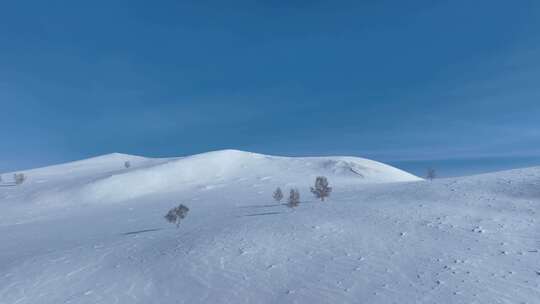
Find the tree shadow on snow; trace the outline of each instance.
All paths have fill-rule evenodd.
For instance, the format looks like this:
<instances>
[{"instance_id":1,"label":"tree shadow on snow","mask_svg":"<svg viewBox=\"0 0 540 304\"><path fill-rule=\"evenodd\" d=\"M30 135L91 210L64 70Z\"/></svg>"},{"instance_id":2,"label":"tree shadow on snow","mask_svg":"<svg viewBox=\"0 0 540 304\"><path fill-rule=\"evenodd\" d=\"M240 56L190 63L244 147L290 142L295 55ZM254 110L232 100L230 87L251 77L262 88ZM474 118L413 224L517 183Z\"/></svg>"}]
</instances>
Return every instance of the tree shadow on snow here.
<instances>
[{"instance_id":1,"label":"tree shadow on snow","mask_svg":"<svg viewBox=\"0 0 540 304\"><path fill-rule=\"evenodd\" d=\"M270 215L278 214L282 214L282 212L268 212L264 213L260 213L252 214L243 215L243 217L259 216Z\"/></svg>"},{"instance_id":2,"label":"tree shadow on snow","mask_svg":"<svg viewBox=\"0 0 540 304\"><path fill-rule=\"evenodd\" d=\"M163 230L163 228L155 228L153 229L148 229L135 231L122 233L122 235L133 235L147 232L151 232L156 231Z\"/></svg>"},{"instance_id":3,"label":"tree shadow on snow","mask_svg":"<svg viewBox=\"0 0 540 304\"><path fill-rule=\"evenodd\" d=\"M268 204L266 205L255 205L239 206L236 208L261 208L276 207L283 206L287 204Z\"/></svg>"}]
</instances>

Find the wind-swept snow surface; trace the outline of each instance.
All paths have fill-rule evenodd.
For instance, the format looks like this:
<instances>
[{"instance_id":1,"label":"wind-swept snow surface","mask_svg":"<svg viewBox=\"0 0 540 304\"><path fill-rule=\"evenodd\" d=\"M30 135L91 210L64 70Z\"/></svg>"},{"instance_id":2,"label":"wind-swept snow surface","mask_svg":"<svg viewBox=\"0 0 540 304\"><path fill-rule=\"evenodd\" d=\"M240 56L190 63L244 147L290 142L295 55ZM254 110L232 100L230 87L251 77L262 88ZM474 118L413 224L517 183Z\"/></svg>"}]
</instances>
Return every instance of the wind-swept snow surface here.
<instances>
[{"instance_id":1,"label":"wind-swept snow surface","mask_svg":"<svg viewBox=\"0 0 540 304\"><path fill-rule=\"evenodd\" d=\"M289 158L226 150L181 158L153 159L116 154L25 172L29 179L21 186L0 186L0 303L540 303L540 231L538 221L540 207L540 167L429 182L378 162L352 157ZM289 188L298 188L302 194L300 207L292 209L272 201L272 192L279 185L287 196ZM327 202L316 201L308 190L318 175L327 176L333 191ZM187 205L191 211L177 229L162 219L166 212L180 203ZM123 168L124 161L131 161L131 169Z\"/></svg>"}]
</instances>

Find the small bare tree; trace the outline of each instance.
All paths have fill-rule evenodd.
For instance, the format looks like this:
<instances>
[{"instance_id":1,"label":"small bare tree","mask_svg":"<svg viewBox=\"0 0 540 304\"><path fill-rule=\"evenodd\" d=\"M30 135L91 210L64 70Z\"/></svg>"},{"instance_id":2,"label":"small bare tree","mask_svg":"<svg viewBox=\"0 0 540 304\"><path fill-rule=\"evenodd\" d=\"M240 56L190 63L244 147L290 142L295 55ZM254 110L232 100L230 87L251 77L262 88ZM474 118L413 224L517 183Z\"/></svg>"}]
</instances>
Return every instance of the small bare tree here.
<instances>
[{"instance_id":1,"label":"small bare tree","mask_svg":"<svg viewBox=\"0 0 540 304\"><path fill-rule=\"evenodd\" d=\"M26 179L26 177L24 173L15 173L14 176L14 181L16 185L19 185L23 183Z\"/></svg>"},{"instance_id":2,"label":"small bare tree","mask_svg":"<svg viewBox=\"0 0 540 304\"><path fill-rule=\"evenodd\" d=\"M431 181L436 178L436 173L435 169L431 168L428 168L426 175L426 178Z\"/></svg>"},{"instance_id":3,"label":"small bare tree","mask_svg":"<svg viewBox=\"0 0 540 304\"><path fill-rule=\"evenodd\" d=\"M283 195L282 191L280 187L278 187L273 194L273 197L275 201L279 203L283 199Z\"/></svg>"},{"instance_id":4,"label":"small bare tree","mask_svg":"<svg viewBox=\"0 0 540 304\"><path fill-rule=\"evenodd\" d=\"M189 208L186 206L182 204L179 205L179 206L172 209L168 211L168 212L164 217L169 223L176 224L177 229L179 227L180 221L186 217L188 212L189 212Z\"/></svg>"},{"instance_id":5,"label":"small bare tree","mask_svg":"<svg viewBox=\"0 0 540 304\"><path fill-rule=\"evenodd\" d=\"M316 178L314 187L311 187L311 191L315 196L317 198L322 200L320 201L322 201L326 200L324 199L329 196L332 190L328 183L327 178L323 176L320 176Z\"/></svg>"},{"instance_id":6,"label":"small bare tree","mask_svg":"<svg viewBox=\"0 0 540 304\"><path fill-rule=\"evenodd\" d=\"M130 161L125 161L124 164L124 166L126 169L131 167L131 165Z\"/></svg>"},{"instance_id":7,"label":"small bare tree","mask_svg":"<svg viewBox=\"0 0 540 304\"><path fill-rule=\"evenodd\" d=\"M293 208L297 207L299 205L300 201L300 194L298 190L299 189L291 189L290 192L287 204L288 207Z\"/></svg>"}]
</instances>

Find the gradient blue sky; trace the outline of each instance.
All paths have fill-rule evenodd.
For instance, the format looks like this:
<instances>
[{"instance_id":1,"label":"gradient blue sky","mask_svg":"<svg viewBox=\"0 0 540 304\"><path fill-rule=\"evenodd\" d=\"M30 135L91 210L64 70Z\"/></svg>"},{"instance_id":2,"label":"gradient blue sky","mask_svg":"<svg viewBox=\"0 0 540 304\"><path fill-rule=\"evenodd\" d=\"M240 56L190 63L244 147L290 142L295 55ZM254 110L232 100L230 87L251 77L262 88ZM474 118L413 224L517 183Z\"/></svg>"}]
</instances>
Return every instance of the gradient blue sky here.
<instances>
[{"instance_id":1,"label":"gradient blue sky","mask_svg":"<svg viewBox=\"0 0 540 304\"><path fill-rule=\"evenodd\" d=\"M0 145L0 172L45 165L113 152L119 152L149 156L177 156L225 148L234 148L270 154L293 155L341 154L362 156L393 163L409 160L501 158L540 157L540 1L457 0L453 1L203 1L20 1L3 1L0 10L0 118L2 134Z\"/></svg>"}]
</instances>

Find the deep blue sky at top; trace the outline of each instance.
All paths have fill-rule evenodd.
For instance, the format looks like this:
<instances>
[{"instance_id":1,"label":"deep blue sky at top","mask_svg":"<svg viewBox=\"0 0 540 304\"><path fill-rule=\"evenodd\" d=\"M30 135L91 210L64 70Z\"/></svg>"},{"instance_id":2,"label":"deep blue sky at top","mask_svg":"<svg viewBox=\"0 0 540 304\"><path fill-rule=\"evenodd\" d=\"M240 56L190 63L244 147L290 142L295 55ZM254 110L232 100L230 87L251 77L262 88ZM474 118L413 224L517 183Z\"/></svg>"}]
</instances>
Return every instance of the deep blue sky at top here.
<instances>
[{"instance_id":1,"label":"deep blue sky at top","mask_svg":"<svg viewBox=\"0 0 540 304\"><path fill-rule=\"evenodd\" d=\"M119 152L152 156L176 156L225 148L234 148L272 154L295 155L338 154L356 155L382 160L470 158L492 156L515 157L540 155L540 1L455 0L451 1L296 1L30 1L3 1L0 6L0 172L72 160L112 152Z\"/></svg>"}]
</instances>

